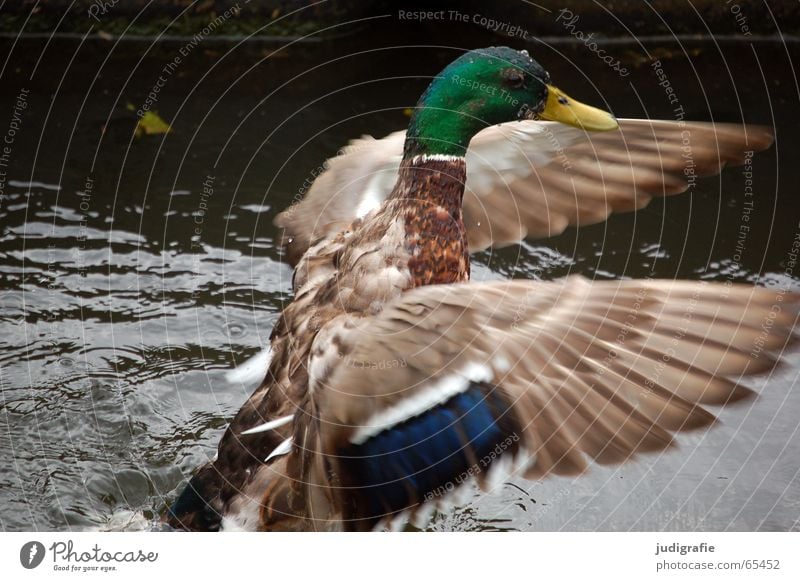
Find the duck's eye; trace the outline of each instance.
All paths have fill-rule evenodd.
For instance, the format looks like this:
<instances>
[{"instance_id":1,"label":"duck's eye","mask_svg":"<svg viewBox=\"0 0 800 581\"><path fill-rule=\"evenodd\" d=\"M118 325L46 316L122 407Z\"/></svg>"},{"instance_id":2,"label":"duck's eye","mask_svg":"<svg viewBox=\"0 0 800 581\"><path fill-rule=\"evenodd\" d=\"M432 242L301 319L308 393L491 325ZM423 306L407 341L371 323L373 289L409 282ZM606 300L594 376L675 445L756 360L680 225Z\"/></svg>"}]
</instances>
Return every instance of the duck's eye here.
<instances>
[{"instance_id":1,"label":"duck's eye","mask_svg":"<svg viewBox=\"0 0 800 581\"><path fill-rule=\"evenodd\" d=\"M525 83L525 79L524 74L520 71L516 69L506 69L504 72L505 82L509 87L514 88L519 88L523 87Z\"/></svg>"}]
</instances>

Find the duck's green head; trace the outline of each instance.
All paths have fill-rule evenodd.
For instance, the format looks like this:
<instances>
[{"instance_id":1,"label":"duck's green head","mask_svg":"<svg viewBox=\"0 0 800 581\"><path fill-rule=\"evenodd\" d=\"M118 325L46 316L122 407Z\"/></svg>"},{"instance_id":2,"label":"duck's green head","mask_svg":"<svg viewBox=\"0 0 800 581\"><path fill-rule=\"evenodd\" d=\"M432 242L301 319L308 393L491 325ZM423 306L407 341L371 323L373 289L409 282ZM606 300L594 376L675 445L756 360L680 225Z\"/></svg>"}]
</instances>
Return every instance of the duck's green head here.
<instances>
[{"instance_id":1,"label":"duck's green head","mask_svg":"<svg viewBox=\"0 0 800 581\"><path fill-rule=\"evenodd\" d=\"M404 153L406 158L421 154L438 154L463 156L471 138L482 129L488 126L520 119L541 119L557 121L591 131L611 130L617 128L617 122L610 113L579 103L551 85L549 74L525 52L505 47L494 47L467 52L449 65L434 79L420 99L409 126Z\"/></svg>"}]
</instances>

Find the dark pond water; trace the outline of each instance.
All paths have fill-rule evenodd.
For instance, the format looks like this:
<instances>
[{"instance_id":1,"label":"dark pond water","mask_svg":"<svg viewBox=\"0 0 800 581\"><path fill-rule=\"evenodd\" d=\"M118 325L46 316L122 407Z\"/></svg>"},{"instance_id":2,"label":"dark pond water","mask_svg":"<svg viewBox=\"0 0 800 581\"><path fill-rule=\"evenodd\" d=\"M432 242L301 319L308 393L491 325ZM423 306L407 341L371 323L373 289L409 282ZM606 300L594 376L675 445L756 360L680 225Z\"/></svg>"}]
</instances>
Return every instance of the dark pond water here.
<instances>
[{"instance_id":1,"label":"dark pond water","mask_svg":"<svg viewBox=\"0 0 800 581\"><path fill-rule=\"evenodd\" d=\"M3 39L0 97L0 139L18 108L0 204L0 442L5 468L0 476L0 527L4 530L59 530L90 527L136 528L153 519L196 465L213 454L217 439L248 393L223 381L225 371L261 349L283 304L290 299L290 269L282 264L272 217L294 199L321 164L351 138L365 134L382 135L405 126L404 108L412 106L432 75L456 55L464 40L408 47L401 34L362 34L314 44L272 45L207 42L191 51L163 82L154 107L173 126L170 134L134 137L135 117L125 106L141 107L165 67L186 43ZM673 108L648 63L659 57L689 119L760 122L777 128L776 146L754 158L752 173L756 202L744 251L735 259L746 177L739 167L698 183L690 195L654 203L636 215L617 216L605 224L476 256L476 278L555 278L572 272L600 278L675 276L778 284L786 280L785 263L800 220L798 87L791 63L800 56L797 43L632 42L608 47L631 71L623 79L582 45L528 45L559 86L584 101L607 105L619 116L673 118ZM708 432L680 437L680 450L617 468L593 468L586 477L532 483L518 480L433 523L433 529L606 530L800 530L800 395L797 356L771 376L751 382L762 394L756 401L722 411L722 424ZM500 42L477 35L472 46ZM21 91L27 108L16 105Z\"/></svg>"}]
</instances>

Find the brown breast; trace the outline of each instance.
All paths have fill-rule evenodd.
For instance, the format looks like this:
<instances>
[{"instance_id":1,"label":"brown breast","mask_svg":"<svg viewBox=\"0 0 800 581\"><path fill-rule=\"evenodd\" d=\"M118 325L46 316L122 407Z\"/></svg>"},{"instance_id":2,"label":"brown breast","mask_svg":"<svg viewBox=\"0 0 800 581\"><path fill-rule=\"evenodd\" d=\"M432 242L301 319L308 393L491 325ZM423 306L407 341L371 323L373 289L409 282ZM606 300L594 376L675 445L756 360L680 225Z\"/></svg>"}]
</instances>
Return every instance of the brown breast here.
<instances>
[{"instance_id":1,"label":"brown breast","mask_svg":"<svg viewBox=\"0 0 800 581\"><path fill-rule=\"evenodd\" d=\"M406 247L410 256L408 264L414 287L433 284L443 284L468 281L470 273L469 253L465 228L462 215L462 203L466 173L466 166L463 158L445 158L441 156L418 156L401 164L399 180L389 200L398 204L405 229Z\"/></svg>"}]
</instances>

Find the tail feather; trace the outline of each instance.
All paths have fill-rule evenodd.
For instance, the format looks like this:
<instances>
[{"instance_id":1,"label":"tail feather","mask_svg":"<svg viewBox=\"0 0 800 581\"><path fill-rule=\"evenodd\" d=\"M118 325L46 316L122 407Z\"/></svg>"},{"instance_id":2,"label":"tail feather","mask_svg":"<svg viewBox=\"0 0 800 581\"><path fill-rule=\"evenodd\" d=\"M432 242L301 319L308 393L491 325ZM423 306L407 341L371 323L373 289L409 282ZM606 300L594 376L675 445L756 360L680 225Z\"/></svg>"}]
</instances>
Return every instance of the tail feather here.
<instances>
[{"instance_id":1,"label":"tail feather","mask_svg":"<svg viewBox=\"0 0 800 581\"><path fill-rule=\"evenodd\" d=\"M219 475L211 463L200 469L189 481L177 499L168 510L164 518L165 522L174 528L190 531L219 531L222 517L218 506L219 490Z\"/></svg>"}]
</instances>

